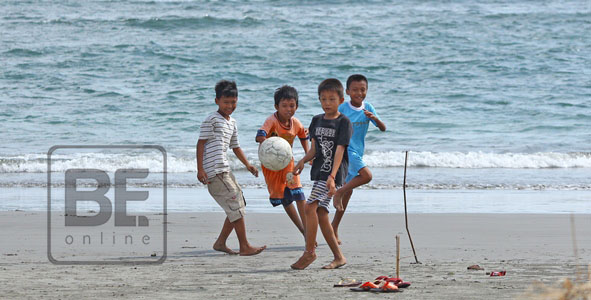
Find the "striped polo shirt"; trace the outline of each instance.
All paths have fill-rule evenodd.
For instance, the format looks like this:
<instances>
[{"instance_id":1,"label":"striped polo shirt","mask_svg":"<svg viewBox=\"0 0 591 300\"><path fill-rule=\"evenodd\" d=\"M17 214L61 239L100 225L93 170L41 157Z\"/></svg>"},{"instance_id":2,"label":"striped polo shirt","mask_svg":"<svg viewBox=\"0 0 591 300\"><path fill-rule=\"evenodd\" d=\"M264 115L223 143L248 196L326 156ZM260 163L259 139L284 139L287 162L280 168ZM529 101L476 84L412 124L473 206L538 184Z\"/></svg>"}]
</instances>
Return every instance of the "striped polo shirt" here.
<instances>
[{"instance_id":1,"label":"striped polo shirt","mask_svg":"<svg viewBox=\"0 0 591 300\"><path fill-rule=\"evenodd\" d=\"M230 171L230 166L226 155L228 147L233 149L239 147L238 138L238 132L235 119L231 117L228 121L216 111L208 116L201 125L199 140L207 140L204 147L203 166L206 173L209 178L213 177L217 174Z\"/></svg>"}]
</instances>

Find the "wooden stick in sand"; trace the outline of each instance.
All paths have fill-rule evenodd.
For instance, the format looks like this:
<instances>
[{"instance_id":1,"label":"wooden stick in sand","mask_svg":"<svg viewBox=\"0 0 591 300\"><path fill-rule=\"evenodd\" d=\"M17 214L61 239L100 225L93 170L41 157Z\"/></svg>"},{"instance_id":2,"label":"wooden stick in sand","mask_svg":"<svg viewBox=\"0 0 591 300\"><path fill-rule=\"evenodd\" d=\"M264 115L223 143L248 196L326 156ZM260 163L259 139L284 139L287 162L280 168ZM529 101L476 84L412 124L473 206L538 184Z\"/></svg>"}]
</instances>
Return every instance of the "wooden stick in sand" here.
<instances>
[{"instance_id":1,"label":"wooden stick in sand","mask_svg":"<svg viewBox=\"0 0 591 300\"><path fill-rule=\"evenodd\" d=\"M576 232L575 217L573 213L571 213L570 216L571 230L573 246L574 255L575 261L575 265L576 281L580 282L582 278L582 275L579 266L578 248L577 243L576 236Z\"/></svg>"},{"instance_id":2,"label":"wooden stick in sand","mask_svg":"<svg viewBox=\"0 0 591 300\"><path fill-rule=\"evenodd\" d=\"M414 246L411 235L409 231L408 222L407 211L406 190L406 175L408 156L408 151L405 151L405 160L404 171L403 190L404 202L405 216L406 230L408 234L410 242L413 252L415 258L416 264L422 264L418 260Z\"/></svg>"},{"instance_id":3,"label":"wooden stick in sand","mask_svg":"<svg viewBox=\"0 0 591 300\"><path fill-rule=\"evenodd\" d=\"M396 235L396 278L400 278L400 236L398 235Z\"/></svg>"}]
</instances>

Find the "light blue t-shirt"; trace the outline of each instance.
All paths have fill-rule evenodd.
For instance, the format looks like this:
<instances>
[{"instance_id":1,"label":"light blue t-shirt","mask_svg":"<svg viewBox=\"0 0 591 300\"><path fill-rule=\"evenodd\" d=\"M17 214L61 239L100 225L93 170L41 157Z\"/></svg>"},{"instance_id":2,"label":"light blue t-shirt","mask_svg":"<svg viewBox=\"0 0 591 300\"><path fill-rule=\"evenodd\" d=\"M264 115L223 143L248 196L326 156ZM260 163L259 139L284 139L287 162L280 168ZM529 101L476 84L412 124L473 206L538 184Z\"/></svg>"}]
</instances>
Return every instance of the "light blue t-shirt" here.
<instances>
[{"instance_id":1,"label":"light blue t-shirt","mask_svg":"<svg viewBox=\"0 0 591 300\"><path fill-rule=\"evenodd\" d=\"M378 115L374 108L371 104L364 101L360 107L356 107L350 104L350 100L346 102L341 104L337 110L349 118L352 124L353 129L353 133L348 147L348 152L355 151L359 156L363 156L364 150L364 145L365 137L367 133L369 126L370 121L376 126L378 126L376 122L370 119L364 114L364 110L367 110L373 114L379 119L381 120Z\"/></svg>"}]
</instances>

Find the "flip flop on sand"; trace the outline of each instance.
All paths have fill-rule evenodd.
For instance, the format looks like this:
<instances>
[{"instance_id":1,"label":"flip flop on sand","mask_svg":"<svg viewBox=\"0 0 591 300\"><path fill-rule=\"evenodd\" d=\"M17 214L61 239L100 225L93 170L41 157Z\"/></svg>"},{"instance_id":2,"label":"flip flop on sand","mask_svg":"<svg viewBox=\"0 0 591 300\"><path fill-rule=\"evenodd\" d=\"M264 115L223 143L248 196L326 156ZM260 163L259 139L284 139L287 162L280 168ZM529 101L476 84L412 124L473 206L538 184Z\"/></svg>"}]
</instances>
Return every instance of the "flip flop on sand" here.
<instances>
[{"instance_id":1,"label":"flip flop on sand","mask_svg":"<svg viewBox=\"0 0 591 300\"><path fill-rule=\"evenodd\" d=\"M399 288L406 288L410 286L412 284L409 282L405 282L400 278L398 278L394 277L390 278L386 276L380 276L375 279L377 280L383 280L387 282L391 282Z\"/></svg>"},{"instance_id":2,"label":"flip flop on sand","mask_svg":"<svg viewBox=\"0 0 591 300\"><path fill-rule=\"evenodd\" d=\"M399 292L403 292L399 290L399 289L393 282L385 281L377 288L373 288L369 290L372 292L386 293Z\"/></svg>"},{"instance_id":3,"label":"flip flop on sand","mask_svg":"<svg viewBox=\"0 0 591 300\"><path fill-rule=\"evenodd\" d=\"M371 290L372 289L379 288L379 286L372 282L369 281L364 283L358 287L350 288L351 291L362 292L366 292Z\"/></svg>"},{"instance_id":4,"label":"flip flop on sand","mask_svg":"<svg viewBox=\"0 0 591 300\"><path fill-rule=\"evenodd\" d=\"M356 287L362 284L362 282L355 279L351 279L346 278L342 279L341 279L338 283L333 285L333 287Z\"/></svg>"},{"instance_id":5,"label":"flip flop on sand","mask_svg":"<svg viewBox=\"0 0 591 300\"><path fill-rule=\"evenodd\" d=\"M468 266L467 269L470 270L485 270L484 268L478 265L470 265L472 266Z\"/></svg>"}]
</instances>

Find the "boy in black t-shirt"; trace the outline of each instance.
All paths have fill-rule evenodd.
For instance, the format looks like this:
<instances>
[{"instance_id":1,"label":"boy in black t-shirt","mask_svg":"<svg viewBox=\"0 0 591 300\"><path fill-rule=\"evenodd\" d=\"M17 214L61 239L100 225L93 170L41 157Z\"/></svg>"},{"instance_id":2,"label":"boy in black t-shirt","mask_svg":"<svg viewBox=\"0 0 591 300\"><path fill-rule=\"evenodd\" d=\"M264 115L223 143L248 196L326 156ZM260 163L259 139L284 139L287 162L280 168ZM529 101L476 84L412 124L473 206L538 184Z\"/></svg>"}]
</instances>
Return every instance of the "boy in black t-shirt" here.
<instances>
[{"instance_id":1,"label":"boy in black t-shirt","mask_svg":"<svg viewBox=\"0 0 591 300\"><path fill-rule=\"evenodd\" d=\"M314 159L311 172L311 178L314 182L311 194L305 204L306 224L306 249L297 262L290 266L294 269L304 269L316 259L315 246L317 231L319 225L322 233L334 256L334 260L322 269L333 269L338 268L346 264L346 260L340 249L328 216L330 200L335 193L337 188L343 184L348 172L348 164L347 147L352 134L352 126L350 120L338 111L339 105L344 102L343 86L339 80L330 78L323 81L318 88L319 99L324 113L314 117L309 127L309 132L311 140L311 148L295 167L293 172L296 176L301 173L306 162ZM337 210L343 210L341 199L335 199L334 205Z\"/></svg>"}]
</instances>

